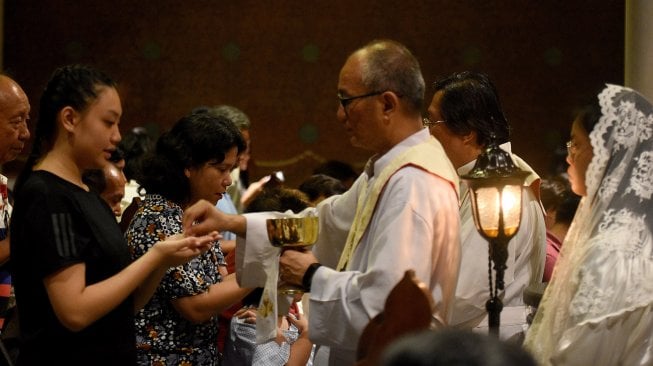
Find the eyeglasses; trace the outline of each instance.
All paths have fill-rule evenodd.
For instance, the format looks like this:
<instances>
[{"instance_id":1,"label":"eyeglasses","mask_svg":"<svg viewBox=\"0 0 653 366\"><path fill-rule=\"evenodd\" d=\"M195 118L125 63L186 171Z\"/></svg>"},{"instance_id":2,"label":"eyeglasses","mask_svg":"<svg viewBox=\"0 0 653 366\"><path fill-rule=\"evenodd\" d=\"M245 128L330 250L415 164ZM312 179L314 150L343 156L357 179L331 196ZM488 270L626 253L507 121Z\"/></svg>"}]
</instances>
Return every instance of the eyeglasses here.
<instances>
[{"instance_id":1,"label":"eyeglasses","mask_svg":"<svg viewBox=\"0 0 653 366\"><path fill-rule=\"evenodd\" d=\"M425 117L422 120L423 126L428 127L433 127L438 124L441 123L445 123L445 121L441 120L433 121L429 119L431 118Z\"/></svg>"},{"instance_id":2,"label":"eyeglasses","mask_svg":"<svg viewBox=\"0 0 653 366\"><path fill-rule=\"evenodd\" d=\"M349 97L344 97L339 93L338 92L337 97L340 103L345 111L346 113L346 107L354 100L358 99L365 98L382 94L385 91L375 91L377 92L373 92L361 95Z\"/></svg>"}]
</instances>

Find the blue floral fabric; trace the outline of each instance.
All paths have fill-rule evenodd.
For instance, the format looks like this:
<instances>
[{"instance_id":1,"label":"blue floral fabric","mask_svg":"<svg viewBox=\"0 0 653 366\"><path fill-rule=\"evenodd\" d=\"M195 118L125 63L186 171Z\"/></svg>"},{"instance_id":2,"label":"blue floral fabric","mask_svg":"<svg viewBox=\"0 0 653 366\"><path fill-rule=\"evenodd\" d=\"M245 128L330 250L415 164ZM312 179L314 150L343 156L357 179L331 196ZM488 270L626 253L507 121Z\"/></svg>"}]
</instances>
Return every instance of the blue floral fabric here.
<instances>
[{"instance_id":1,"label":"blue floral fabric","mask_svg":"<svg viewBox=\"0 0 653 366\"><path fill-rule=\"evenodd\" d=\"M136 316L138 363L142 365L218 365L218 351L216 346L218 327L217 316L202 324L195 324L183 318L173 307L170 301L178 298L200 294L208 290L211 285L223 281L217 267L226 264L218 242L212 249L192 260L185 265L169 269L149 302ZM144 199L125 234L134 260L140 257L157 242L163 240L167 237L182 232L181 226L183 211L181 207L159 195L149 194Z\"/></svg>"}]
</instances>

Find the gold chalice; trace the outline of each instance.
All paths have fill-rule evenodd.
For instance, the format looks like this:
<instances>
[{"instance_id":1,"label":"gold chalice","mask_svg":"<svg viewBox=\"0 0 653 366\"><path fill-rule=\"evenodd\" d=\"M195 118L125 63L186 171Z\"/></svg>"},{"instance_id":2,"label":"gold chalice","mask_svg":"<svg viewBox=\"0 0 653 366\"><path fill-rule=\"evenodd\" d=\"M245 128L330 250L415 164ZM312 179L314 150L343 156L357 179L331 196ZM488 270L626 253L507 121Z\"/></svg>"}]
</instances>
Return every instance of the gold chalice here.
<instances>
[{"instance_id":1,"label":"gold chalice","mask_svg":"<svg viewBox=\"0 0 653 366\"><path fill-rule=\"evenodd\" d=\"M313 216L298 218L287 218L267 219L266 222L267 231L269 240L272 246L279 247L283 249L296 249L309 247L315 243L317 239L319 230L318 229L319 224L318 217ZM302 293L303 289L300 287L283 283L278 286L278 291L283 294L293 294Z\"/></svg>"}]
</instances>

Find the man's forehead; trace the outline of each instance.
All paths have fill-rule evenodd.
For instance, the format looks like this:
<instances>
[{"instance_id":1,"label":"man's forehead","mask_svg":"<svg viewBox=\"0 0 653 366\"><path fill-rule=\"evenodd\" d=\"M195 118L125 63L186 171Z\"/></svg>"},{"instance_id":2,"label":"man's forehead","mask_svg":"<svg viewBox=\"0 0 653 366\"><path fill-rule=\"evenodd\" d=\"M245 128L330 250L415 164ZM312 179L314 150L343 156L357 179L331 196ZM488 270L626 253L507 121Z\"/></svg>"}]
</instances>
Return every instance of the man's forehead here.
<instances>
[{"instance_id":1,"label":"man's forehead","mask_svg":"<svg viewBox=\"0 0 653 366\"><path fill-rule=\"evenodd\" d=\"M26 95L20 86L11 79L5 76L0 76L0 105L4 108L15 106L21 109L25 109L29 110L30 106Z\"/></svg>"},{"instance_id":2,"label":"man's forehead","mask_svg":"<svg viewBox=\"0 0 653 366\"><path fill-rule=\"evenodd\" d=\"M433 96L430 104L428 108L428 112L433 113L441 114L441 104L443 95L443 91L437 91Z\"/></svg>"},{"instance_id":3,"label":"man's forehead","mask_svg":"<svg viewBox=\"0 0 653 366\"><path fill-rule=\"evenodd\" d=\"M362 87L362 80L361 63L359 57L351 56L345 63L342 68L339 76L339 80L338 87L339 91L349 91L353 89L358 89Z\"/></svg>"}]
</instances>

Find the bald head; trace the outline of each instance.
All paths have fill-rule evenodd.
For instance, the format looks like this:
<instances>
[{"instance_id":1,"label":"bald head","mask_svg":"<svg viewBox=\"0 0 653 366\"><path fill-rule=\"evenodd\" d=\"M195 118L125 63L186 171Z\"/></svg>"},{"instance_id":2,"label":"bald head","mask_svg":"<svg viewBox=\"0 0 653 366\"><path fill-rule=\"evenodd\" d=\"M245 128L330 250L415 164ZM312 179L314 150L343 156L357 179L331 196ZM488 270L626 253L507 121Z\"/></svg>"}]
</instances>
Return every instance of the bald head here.
<instances>
[{"instance_id":1,"label":"bald head","mask_svg":"<svg viewBox=\"0 0 653 366\"><path fill-rule=\"evenodd\" d=\"M115 164L110 163L105 165L103 171L106 182L106 186L100 195L109 205L116 216L120 216L121 212L121 201L125 194L125 186L127 182L124 173Z\"/></svg>"},{"instance_id":2,"label":"bald head","mask_svg":"<svg viewBox=\"0 0 653 366\"><path fill-rule=\"evenodd\" d=\"M0 75L0 164L4 164L17 158L30 136L27 123L29 119L30 106L26 95L20 86L12 79L4 75Z\"/></svg>"},{"instance_id":3,"label":"bald head","mask_svg":"<svg viewBox=\"0 0 653 366\"><path fill-rule=\"evenodd\" d=\"M369 43L354 53L351 57L358 57L362 66L362 81L368 90L381 91L390 90L401 96L409 107L419 114L423 105L425 85L419 63L410 51L403 44L390 40L376 40Z\"/></svg>"},{"instance_id":4,"label":"bald head","mask_svg":"<svg viewBox=\"0 0 653 366\"><path fill-rule=\"evenodd\" d=\"M366 149L378 154L383 154L400 142L422 129L421 113L424 91L424 83L418 62L406 47L394 41L382 40L371 42L350 55L341 69L338 84L338 95L340 102L336 115L350 137L352 145Z\"/></svg>"}]
</instances>

